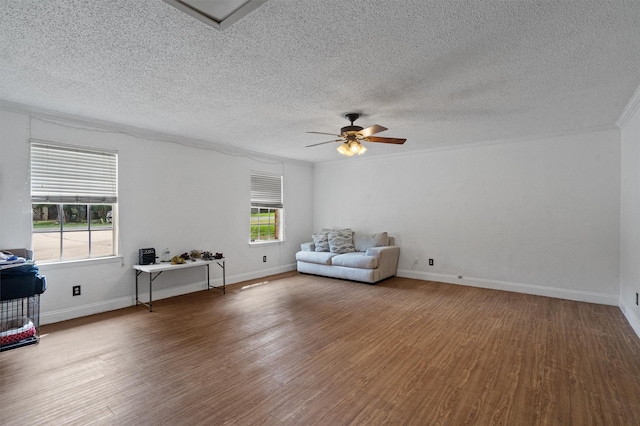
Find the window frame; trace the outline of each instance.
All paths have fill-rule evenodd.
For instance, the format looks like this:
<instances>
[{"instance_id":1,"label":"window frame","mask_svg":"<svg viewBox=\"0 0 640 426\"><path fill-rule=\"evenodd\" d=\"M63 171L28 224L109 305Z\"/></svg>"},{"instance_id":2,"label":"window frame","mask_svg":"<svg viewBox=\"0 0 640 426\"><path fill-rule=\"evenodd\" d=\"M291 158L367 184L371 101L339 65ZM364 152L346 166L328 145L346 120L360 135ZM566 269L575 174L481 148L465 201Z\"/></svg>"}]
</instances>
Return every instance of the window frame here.
<instances>
[{"instance_id":1,"label":"window frame","mask_svg":"<svg viewBox=\"0 0 640 426\"><path fill-rule=\"evenodd\" d=\"M282 174L251 170L250 179L251 177L249 236L249 244L253 245L274 244L285 242L284 223L284 177ZM271 229L271 216L275 217L273 224L275 228L273 233L267 232L267 239L254 238L254 229L257 225L259 236L262 226L266 226ZM266 213L269 219L265 225L260 222L261 215ZM257 213L258 217L258 222L256 223L254 218ZM275 238L269 238L272 234ZM264 213L262 210L268 210ZM257 208L258 212L254 212Z\"/></svg>"},{"instance_id":2,"label":"window frame","mask_svg":"<svg viewBox=\"0 0 640 426\"><path fill-rule=\"evenodd\" d=\"M51 246L51 251L39 262L56 263L109 258L119 256L117 223L118 153L114 151L69 145L30 139L30 165L32 224L31 232L34 257L38 258L35 241L36 234L55 233L60 243L55 251ZM40 210L43 205L56 206L58 216L54 220L55 226L47 228L36 228L36 209ZM82 235L79 244L86 253L78 256L65 254L65 243L71 245L70 239L64 236L78 232L86 232L86 236ZM109 243L111 247L109 254L95 248L100 244L95 242L96 232L110 231ZM73 229L72 220L66 221L66 212L79 207L83 217L79 219L81 229ZM92 212L95 206L100 206L105 218L94 218ZM98 219L105 226L96 225ZM106 209L111 212L111 221L108 220L109 214Z\"/></svg>"},{"instance_id":3,"label":"window frame","mask_svg":"<svg viewBox=\"0 0 640 426\"><path fill-rule=\"evenodd\" d=\"M115 204L45 203L31 203L32 210L35 210L35 206L56 206L58 212L56 220L58 226L47 228L35 228L36 219L32 219L32 245L35 254L37 246L35 242L36 234L60 234L57 238L59 241L57 249L58 256L54 258L45 258L38 256L41 262L57 262L87 259L95 259L116 256L117 250L115 246L116 238L116 228L113 222L108 222L105 217L104 222L105 226L102 230L99 226L94 227L96 221L91 218L93 211L92 206L99 206L108 207L109 211L113 212L115 208ZM70 241L74 239L69 236L65 238L65 234L72 234L86 232L87 234L87 256L70 256L65 253L65 245L67 254L70 251L64 240ZM65 211L71 206L76 207L84 207L84 215L80 222L85 224L79 229L72 225L73 221L67 222ZM95 254L97 251L94 241L98 239L96 233L110 231L110 241L111 249L110 253L106 253Z\"/></svg>"}]
</instances>

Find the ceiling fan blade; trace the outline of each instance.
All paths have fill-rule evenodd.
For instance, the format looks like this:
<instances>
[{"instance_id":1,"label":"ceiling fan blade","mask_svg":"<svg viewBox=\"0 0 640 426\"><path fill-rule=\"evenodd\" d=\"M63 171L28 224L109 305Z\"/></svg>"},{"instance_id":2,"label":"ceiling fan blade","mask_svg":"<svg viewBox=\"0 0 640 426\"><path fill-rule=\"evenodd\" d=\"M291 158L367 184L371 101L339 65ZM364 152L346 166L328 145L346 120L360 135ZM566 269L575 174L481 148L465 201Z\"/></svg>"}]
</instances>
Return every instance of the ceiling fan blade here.
<instances>
[{"instance_id":1,"label":"ceiling fan blade","mask_svg":"<svg viewBox=\"0 0 640 426\"><path fill-rule=\"evenodd\" d=\"M388 130L388 129L382 126L378 125L374 125L364 129L358 133L362 135L363 137L367 137L380 132Z\"/></svg>"},{"instance_id":2,"label":"ceiling fan blade","mask_svg":"<svg viewBox=\"0 0 640 426\"><path fill-rule=\"evenodd\" d=\"M337 140L334 140L318 143L306 146L304 147L311 147L325 144L335 142L343 142L342 138Z\"/></svg>"},{"instance_id":3,"label":"ceiling fan blade","mask_svg":"<svg viewBox=\"0 0 640 426\"><path fill-rule=\"evenodd\" d=\"M365 141L370 142L390 143L393 144L404 144L406 140L407 139L379 137L371 136L370 136L364 138Z\"/></svg>"},{"instance_id":4,"label":"ceiling fan blade","mask_svg":"<svg viewBox=\"0 0 640 426\"><path fill-rule=\"evenodd\" d=\"M307 132L305 133L317 134L328 135L340 137L341 135L330 133L319 132L315 132L311 131L313 132Z\"/></svg>"}]
</instances>

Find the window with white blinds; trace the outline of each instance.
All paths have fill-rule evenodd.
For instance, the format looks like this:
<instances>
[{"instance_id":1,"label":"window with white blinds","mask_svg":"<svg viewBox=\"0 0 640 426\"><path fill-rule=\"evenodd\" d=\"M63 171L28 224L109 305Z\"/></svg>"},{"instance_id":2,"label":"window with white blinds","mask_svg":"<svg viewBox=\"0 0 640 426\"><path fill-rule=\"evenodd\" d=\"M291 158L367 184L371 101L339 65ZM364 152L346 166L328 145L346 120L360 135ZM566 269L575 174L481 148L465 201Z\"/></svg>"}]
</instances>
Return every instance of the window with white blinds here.
<instances>
[{"instance_id":1,"label":"window with white blinds","mask_svg":"<svg viewBox=\"0 0 640 426\"><path fill-rule=\"evenodd\" d=\"M31 141L31 199L33 203L117 203L117 153L75 148L36 141Z\"/></svg>"},{"instance_id":2,"label":"window with white blinds","mask_svg":"<svg viewBox=\"0 0 640 426\"><path fill-rule=\"evenodd\" d=\"M251 205L257 207L283 208L283 180L282 176L278 175L269 174L261 172L251 171Z\"/></svg>"},{"instance_id":3,"label":"window with white blinds","mask_svg":"<svg viewBox=\"0 0 640 426\"><path fill-rule=\"evenodd\" d=\"M66 146L31 139L30 163L32 222L32 245L35 258L40 261L57 261L114 256L117 252L117 153L86 148Z\"/></svg>"},{"instance_id":4,"label":"window with white blinds","mask_svg":"<svg viewBox=\"0 0 640 426\"><path fill-rule=\"evenodd\" d=\"M251 192L250 229L250 243L256 243L275 242L284 240L283 211L283 176L263 172L251 171Z\"/></svg>"}]
</instances>

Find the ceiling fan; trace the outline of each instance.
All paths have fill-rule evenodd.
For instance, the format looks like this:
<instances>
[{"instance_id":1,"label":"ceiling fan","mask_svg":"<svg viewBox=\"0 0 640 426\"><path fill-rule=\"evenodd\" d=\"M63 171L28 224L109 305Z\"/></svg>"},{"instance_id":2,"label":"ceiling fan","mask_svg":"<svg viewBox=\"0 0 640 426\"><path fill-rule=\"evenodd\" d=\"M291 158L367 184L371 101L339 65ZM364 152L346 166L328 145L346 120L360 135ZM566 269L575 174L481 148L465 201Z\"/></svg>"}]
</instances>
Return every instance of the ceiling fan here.
<instances>
[{"instance_id":1,"label":"ceiling fan","mask_svg":"<svg viewBox=\"0 0 640 426\"><path fill-rule=\"evenodd\" d=\"M354 121L358 119L361 114L355 113L346 113L345 118L351 122L350 126L342 127L339 136L332 133L314 132L307 132L307 133L331 135L340 137L339 139L313 144L305 147L311 147L334 142L341 142L341 145L336 149L342 154L348 156L359 155L364 153L366 149L361 142L374 142L396 144L403 144L407 139L379 137L373 135L389 129L379 125L374 125L364 129L362 127L354 125Z\"/></svg>"}]
</instances>

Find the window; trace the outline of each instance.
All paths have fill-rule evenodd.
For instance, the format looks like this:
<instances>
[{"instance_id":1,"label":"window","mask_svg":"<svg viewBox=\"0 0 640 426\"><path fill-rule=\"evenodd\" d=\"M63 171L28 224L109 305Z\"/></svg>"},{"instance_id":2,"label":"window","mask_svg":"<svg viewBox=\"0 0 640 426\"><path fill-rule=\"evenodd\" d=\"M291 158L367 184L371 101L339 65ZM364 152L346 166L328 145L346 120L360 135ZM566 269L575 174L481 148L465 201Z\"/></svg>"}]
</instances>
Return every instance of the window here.
<instances>
[{"instance_id":1,"label":"window","mask_svg":"<svg viewBox=\"0 0 640 426\"><path fill-rule=\"evenodd\" d=\"M250 241L254 243L284 240L283 223L283 176L261 172L251 171L251 178L250 235Z\"/></svg>"},{"instance_id":2,"label":"window","mask_svg":"<svg viewBox=\"0 0 640 426\"><path fill-rule=\"evenodd\" d=\"M115 255L117 250L115 221L117 208L117 153L65 146L31 140L31 198L33 219L32 238L35 260L63 260L102 257Z\"/></svg>"}]
</instances>

